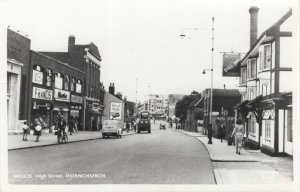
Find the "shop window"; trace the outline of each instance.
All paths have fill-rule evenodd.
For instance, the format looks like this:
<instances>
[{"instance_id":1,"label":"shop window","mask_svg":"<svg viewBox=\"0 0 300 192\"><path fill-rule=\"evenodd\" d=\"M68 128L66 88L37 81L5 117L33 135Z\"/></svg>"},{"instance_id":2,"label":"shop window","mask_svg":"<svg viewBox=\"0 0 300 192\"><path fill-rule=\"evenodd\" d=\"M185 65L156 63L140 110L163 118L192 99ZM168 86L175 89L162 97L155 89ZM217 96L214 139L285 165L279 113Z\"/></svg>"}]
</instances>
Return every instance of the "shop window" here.
<instances>
[{"instance_id":1,"label":"shop window","mask_svg":"<svg viewBox=\"0 0 300 192\"><path fill-rule=\"evenodd\" d=\"M75 78L72 78L70 85L70 91L72 92L76 91L75 90L76 83Z\"/></svg>"},{"instance_id":2,"label":"shop window","mask_svg":"<svg viewBox=\"0 0 300 192\"><path fill-rule=\"evenodd\" d=\"M292 108L289 108L287 111L287 141L292 142L293 142L292 132L293 128L292 123Z\"/></svg>"},{"instance_id":3,"label":"shop window","mask_svg":"<svg viewBox=\"0 0 300 192\"><path fill-rule=\"evenodd\" d=\"M256 119L254 115L252 114L251 114L248 120L248 131L251 133L255 134L256 132Z\"/></svg>"},{"instance_id":4,"label":"shop window","mask_svg":"<svg viewBox=\"0 0 300 192\"><path fill-rule=\"evenodd\" d=\"M52 87L53 72L51 69L47 69L46 78L46 86L48 87Z\"/></svg>"},{"instance_id":5,"label":"shop window","mask_svg":"<svg viewBox=\"0 0 300 192\"><path fill-rule=\"evenodd\" d=\"M271 139L271 120L265 120L265 138L267 139Z\"/></svg>"},{"instance_id":6,"label":"shop window","mask_svg":"<svg viewBox=\"0 0 300 192\"><path fill-rule=\"evenodd\" d=\"M61 73L57 72L56 74L55 72L55 88L59 89L63 89L63 75Z\"/></svg>"},{"instance_id":7,"label":"shop window","mask_svg":"<svg viewBox=\"0 0 300 192\"><path fill-rule=\"evenodd\" d=\"M81 80L77 80L76 85L76 93L82 93L82 81Z\"/></svg>"},{"instance_id":8,"label":"shop window","mask_svg":"<svg viewBox=\"0 0 300 192\"><path fill-rule=\"evenodd\" d=\"M33 73L32 82L36 84L43 85L43 79L44 75L43 72L43 68L41 66L37 65L33 66Z\"/></svg>"},{"instance_id":9,"label":"shop window","mask_svg":"<svg viewBox=\"0 0 300 192\"><path fill-rule=\"evenodd\" d=\"M70 79L69 75L66 75L65 78L64 88L65 90L69 90L70 88L69 87L70 83Z\"/></svg>"}]
</instances>

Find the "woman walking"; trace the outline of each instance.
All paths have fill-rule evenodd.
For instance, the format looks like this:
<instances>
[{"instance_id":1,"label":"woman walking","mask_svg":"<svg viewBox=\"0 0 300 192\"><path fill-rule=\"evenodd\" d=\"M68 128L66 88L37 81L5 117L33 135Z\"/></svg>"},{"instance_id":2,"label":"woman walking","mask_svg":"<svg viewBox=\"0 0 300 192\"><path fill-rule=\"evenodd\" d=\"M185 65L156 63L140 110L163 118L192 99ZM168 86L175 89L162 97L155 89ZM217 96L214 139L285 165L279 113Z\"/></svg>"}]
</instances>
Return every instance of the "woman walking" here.
<instances>
[{"instance_id":1,"label":"woman walking","mask_svg":"<svg viewBox=\"0 0 300 192\"><path fill-rule=\"evenodd\" d=\"M237 120L237 125L235 126L233 131L231 135L232 138L234 134L235 135L235 139L236 151L237 154L240 154L241 146L242 148L242 143L244 132L244 126L242 124L242 120L240 119Z\"/></svg>"}]
</instances>

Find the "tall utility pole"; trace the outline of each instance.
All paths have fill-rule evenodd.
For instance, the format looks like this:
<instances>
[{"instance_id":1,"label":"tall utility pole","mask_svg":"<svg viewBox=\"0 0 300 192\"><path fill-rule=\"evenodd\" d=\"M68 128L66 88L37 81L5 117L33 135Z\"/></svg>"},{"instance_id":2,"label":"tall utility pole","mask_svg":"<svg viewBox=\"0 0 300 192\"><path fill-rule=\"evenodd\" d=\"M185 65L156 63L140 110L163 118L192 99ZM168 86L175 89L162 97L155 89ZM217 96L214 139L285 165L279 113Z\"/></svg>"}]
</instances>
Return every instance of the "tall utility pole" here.
<instances>
[{"instance_id":1,"label":"tall utility pole","mask_svg":"<svg viewBox=\"0 0 300 192\"><path fill-rule=\"evenodd\" d=\"M212 115L213 107L212 109L213 97L213 76L214 60L214 17L212 17L212 42L211 57L211 89L210 93L211 91L210 96L211 96L210 101L210 124L212 124Z\"/></svg>"}]
</instances>

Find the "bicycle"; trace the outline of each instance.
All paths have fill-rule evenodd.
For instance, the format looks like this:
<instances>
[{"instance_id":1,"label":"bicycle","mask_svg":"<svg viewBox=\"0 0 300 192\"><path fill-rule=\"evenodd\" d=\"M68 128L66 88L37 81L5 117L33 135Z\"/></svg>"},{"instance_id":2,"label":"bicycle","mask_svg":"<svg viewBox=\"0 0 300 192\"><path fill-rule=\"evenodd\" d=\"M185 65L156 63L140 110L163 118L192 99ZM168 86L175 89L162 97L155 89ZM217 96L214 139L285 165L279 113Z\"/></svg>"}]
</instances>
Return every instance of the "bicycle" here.
<instances>
[{"instance_id":1,"label":"bicycle","mask_svg":"<svg viewBox=\"0 0 300 192\"><path fill-rule=\"evenodd\" d=\"M68 137L67 133L61 130L60 130L57 135L58 144L59 143L64 143L68 142Z\"/></svg>"}]
</instances>

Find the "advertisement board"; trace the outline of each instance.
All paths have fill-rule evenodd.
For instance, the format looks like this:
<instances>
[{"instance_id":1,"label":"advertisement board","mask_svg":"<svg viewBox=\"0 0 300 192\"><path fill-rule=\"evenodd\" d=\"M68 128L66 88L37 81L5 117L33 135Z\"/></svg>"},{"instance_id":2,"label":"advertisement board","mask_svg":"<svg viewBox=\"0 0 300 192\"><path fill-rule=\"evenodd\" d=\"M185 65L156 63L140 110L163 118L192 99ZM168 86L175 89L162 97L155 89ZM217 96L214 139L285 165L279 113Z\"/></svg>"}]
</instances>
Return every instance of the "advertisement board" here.
<instances>
[{"instance_id":1,"label":"advertisement board","mask_svg":"<svg viewBox=\"0 0 300 192\"><path fill-rule=\"evenodd\" d=\"M42 85L43 83L43 73L39 71L35 70L33 70L33 75L32 82L38 84Z\"/></svg>"},{"instance_id":2,"label":"advertisement board","mask_svg":"<svg viewBox=\"0 0 300 192\"><path fill-rule=\"evenodd\" d=\"M110 113L109 117L111 118L109 119L121 120L122 116L122 103L112 102L111 101Z\"/></svg>"},{"instance_id":3,"label":"advertisement board","mask_svg":"<svg viewBox=\"0 0 300 192\"><path fill-rule=\"evenodd\" d=\"M233 54L224 53L223 56L223 63L222 76L233 77L240 77L240 69L238 63L241 58L241 54L231 53Z\"/></svg>"},{"instance_id":4,"label":"advertisement board","mask_svg":"<svg viewBox=\"0 0 300 192\"><path fill-rule=\"evenodd\" d=\"M55 90L55 97L54 95L55 100L60 101L70 102L70 92L62 90L56 89Z\"/></svg>"}]
</instances>

